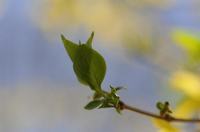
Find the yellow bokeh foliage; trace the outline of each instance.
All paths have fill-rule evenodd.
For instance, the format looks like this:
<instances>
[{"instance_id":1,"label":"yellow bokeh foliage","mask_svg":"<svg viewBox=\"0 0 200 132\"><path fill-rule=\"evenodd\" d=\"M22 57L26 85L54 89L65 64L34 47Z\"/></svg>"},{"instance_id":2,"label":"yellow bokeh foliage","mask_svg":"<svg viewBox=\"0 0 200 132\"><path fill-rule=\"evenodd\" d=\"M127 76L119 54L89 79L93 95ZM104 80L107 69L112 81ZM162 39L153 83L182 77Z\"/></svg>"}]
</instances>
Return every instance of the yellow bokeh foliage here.
<instances>
[{"instance_id":1,"label":"yellow bokeh foliage","mask_svg":"<svg viewBox=\"0 0 200 132\"><path fill-rule=\"evenodd\" d=\"M188 71L178 71L174 73L171 78L170 82L172 86L173 87L177 90L178 90L182 92L188 97L194 100L199 101L200 101L200 79L199 75L193 73Z\"/></svg>"},{"instance_id":2,"label":"yellow bokeh foliage","mask_svg":"<svg viewBox=\"0 0 200 132\"><path fill-rule=\"evenodd\" d=\"M173 111L172 115L177 118L189 119L194 117L193 116L200 110L200 77L191 72L187 71L176 71L171 77L170 82L171 86L180 92L183 92L185 97L184 98L176 107ZM176 126L173 124L165 121L159 120L154 119L154 123L159 129L160 127L160 132L179 132L178 126Z\"/></svg>"},{"instance_id":3,"label":"yellow bokeh foliage","mask_svg":"<svg viewBox=\"0 0 200 132\"><path fill-rule=\"evenodd\" d=\"M171 1L163 0L161 1L157 0L153 1L149 0L144 0L136 1L126 0L122 2L118 1L113 1L103 0L99 1L95 0L46 0L42 6L37 11L33 11L34 16L33 19L45 32L52 32L56 31L60 33L61 32L68 30L68 31L73 30L79 29L80 32L84 32L86 30L90 31L95 31L102 39L117 43L116 42L124 41L124 38L136 36L144 36L144 34L150 34L156 29L152 28L156 25L158 28L158 24L156 24L155 18L148 15L143 15L140 11L148 7L152 7L156 8L167 7L170 5ZM81 28L83 31L80 31Z\"/></svg>"},{"instance_id":4,"label":"yellow bokeh foliage","mask_svg":"<svg viewBox=\"0 0 200 132\"><path fill-rule=\"evenodd\" d=\"M175 29L172 33L172 37L175 43L179 46L185 51L186 51L187 54L189 59L193 60L194 61L199 61L200 59L200 34L198 33L192 33L186 30L180 29Z\"/></svg>"},{"instance_id":5,"label":"yellow bokeh foliage","mask_svg":"<svg viewBox=\"0 0 200 132\"><path fill-rule=\"evenodd\" d=\"M157 119L152 119L153 122L155 126L159 129L158 132L179 132L181 131L170 123L169 122Z\"/></svg>"}]
</instances>

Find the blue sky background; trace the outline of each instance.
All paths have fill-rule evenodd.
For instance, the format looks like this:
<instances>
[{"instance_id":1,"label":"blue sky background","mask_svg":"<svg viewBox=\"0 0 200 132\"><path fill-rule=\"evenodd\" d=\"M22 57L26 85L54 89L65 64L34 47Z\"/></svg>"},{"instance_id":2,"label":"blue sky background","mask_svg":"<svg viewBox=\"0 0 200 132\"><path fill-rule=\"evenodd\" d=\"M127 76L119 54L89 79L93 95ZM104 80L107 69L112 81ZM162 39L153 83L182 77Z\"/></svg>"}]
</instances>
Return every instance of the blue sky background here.
<instances>
[{"instance_id":1,"label":"blue sky background","mask_svg":"<svg viewBox=\"0 0 200 132\"><path fill-rule=\"evenodd\" d=\"M3 7L3 12L0 18L0 106L0 131L7 132L98 132L106 131L111 132L119 132L123 131L127 132L136 131L156 131L148 117L141 116L135 113L125 112L121 115L116 114L113 110L101 110L87 111L82 108L89 101L88 96L92 95L90 91L84 86L80 85L76 79L72 69L72 64L69 59L60 40L60 34L54 34L53 39L49 39L45 33L32 19L32 11L34 11L33 1L29 0L5 0ZM107 74L103 86L107 89L110 84L117 86L126 86L127 90L122 90L120 94L123 100L135 106L152 111L156 113L155 102L159 100L170 100L174 106L176 101L175 101L179 96L167 88L167 76L164 72L159 70L152 64L149 61L143 60L139 57L134 57L133 61L129 60L124 49L107 49L100 44L105 41L100 39L97 32L94 39L94 47L105 57L107 64ZM158 10L146 9L153 14L164 24L164 29L169 28L184 28L199 31L200 25L200 16L192 3L196 0L177 0L174 6L169 9L161 10L159 13ZM65 35L77 43L79 39L85 41L91 32L83 32L75 36L66 30Z\"/></svg>"}]
</instances>

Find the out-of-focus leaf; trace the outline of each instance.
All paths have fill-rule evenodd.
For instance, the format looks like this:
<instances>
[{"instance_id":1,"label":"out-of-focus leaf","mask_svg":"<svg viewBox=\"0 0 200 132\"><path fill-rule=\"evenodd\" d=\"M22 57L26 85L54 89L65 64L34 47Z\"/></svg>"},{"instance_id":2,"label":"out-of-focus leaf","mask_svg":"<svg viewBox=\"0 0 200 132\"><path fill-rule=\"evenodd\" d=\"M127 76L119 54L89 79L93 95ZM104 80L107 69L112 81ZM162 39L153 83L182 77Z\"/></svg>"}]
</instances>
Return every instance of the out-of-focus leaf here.
<instances>
[{"instance_id":1,"label":"out-of-focus leaf","mask_svg":"<svg viewBox=\"0 0 200 132\"><path fill-rule=\"evenodd\" d=\"M182 91L185 95L184 101L183 99L176 107L173 111L173 116L179 118L187 118L189 119L193 117L195 113L199 111L200 109L200 79L199 75L196 74L188 71L177 71L172 75L171 80L170 82L172 86L178 90Z\"/></svg>"},{"instance_id":2,"label":"out-of-focus leaf","mask_svg":"<svg viewBox=\"0 0 200 132\"><path fill-rule=\"evenodd\" d=\"M181 118L191 118L195 113L196 111L197 113L200 109L200 102L198 101L193 100L188 98L187 98L183 100L182 100L173 111L174 116Z\"/></svg>"},{"instance_id":3,"label":"out-of-focus leaf","mask_svg":"<svg viewBox=\"0 0 200 132\"><path fill-rule=\"evenodd\" d=\"M95 33L92 33L86 44L80 44L78 45L66 39L65 39L63 35L61 37L63 41L65 47L73 63L73 68L76 75L79 81L84 84L90 86L91 89L97 91L101 89L101 84L105 76L106 70L106 64L104 59L98 52L93 49L92 48L91 43L92 45L92 41L94 34Z\"/></svg>"},{"instance_id":4,"label":"out-of-focus leaf","mask_svg":"<svg viewBox=\"0 0 200 132\"><path fill-rule=\"evenodd\" d=\"M156 26L153 20L149 20L149 17L145 16L140 13L142 9L142 11L146 11L146 7L151 7L160 9L160 7L169 7L165 5L173 5L172 0L137 0L139 1L131 0L120 1L104 0L97 1L91 0L78 0L80 1L72 0L45 0L45 2L39 2L45 5L40 5L38 10L34 13L35 18L34 21L38 23L43 30L47 32L58 31L63 31L63 29L69 29L69 31L73 27L78 27L80 26L86 29L92 29L98 32L99 35L104 41L109 40L110 43L105 45L106 47L111 46L115 48L122 45L117 45L123 43L123 47L126 44L120 41L125 38L123 36L127 33L131 37L149 32L154 35L155 28L152 28L152 26ZM37 3L36 5L37 9L38 7ZM157 31L160 28L156 28ZM148 24L145 23L148 21ZM153 19L155 18L151 17Z\"/></svg>"},{"instance_id":5,"label":"out-of-focus leaf","mask_svg":"<svg viewBox=\"0 0 200 132\"><path fill-rule=\"evenodd\" d=\"M200 36L197 36L191 33L187 32L183 30L175 30L172 34L174 40L179 46L185 50L191 59L198 60L199 62L200 58Z\"/></svg>"},{"instance_id":6,"label":"out-of-focus leaf","mask_svg":"<svg viewBox=\"0 0 200 132\"><path fill-rule=\"evenodd\" d=\"M180 130L176 127L169 123L169 122L157 119L154 119L152 120L154 124L159 130L159 132L180 132Z\"/></svg>"},{"instance_id":7,"label":"out-of-focus leaf","mask_svg":"<svg viewBox=\"0 0 200 132\"><path fill-rule=\"evenodd\" d=\"M185 95L192 99L200 101L200 77L197 75L196 75L193 73L186 71L178 71L174 73L171 78L170 82L172 86L172 87L176 88L176 89L181 91L184 92Z\"/></svg>"},{"instance_id":8,"label":"out-of-focus leaf","mask_svg":"<svg viewBox=\"0 0 200 132\"><path fill-rule=\"evenodd\" d=\"M90 102L84 107L84 108L88 110L91 110L96 108L102 104L102 101L100 100L94 100Z\"/></svg>"}]
</instances>

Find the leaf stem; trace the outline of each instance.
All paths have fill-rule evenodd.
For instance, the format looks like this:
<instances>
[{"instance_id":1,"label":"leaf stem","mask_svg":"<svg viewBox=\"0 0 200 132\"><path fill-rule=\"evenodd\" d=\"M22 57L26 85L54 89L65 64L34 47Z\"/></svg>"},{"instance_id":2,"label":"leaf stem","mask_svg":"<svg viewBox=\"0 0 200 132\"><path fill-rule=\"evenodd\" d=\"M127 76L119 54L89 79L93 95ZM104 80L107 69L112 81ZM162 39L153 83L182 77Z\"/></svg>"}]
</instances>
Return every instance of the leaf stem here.
<instances>
[{"instance_id":1,"label":"leaf stem","mask_svg":"<svg viewBox=\"0 0 200 132\"><path fill-rule=\"evenodd\" d=\"M200 119L187 119L177 118L167 115L169 116L163 116L159 115L143 110L139 109L135 107L130 106L126 104L121 101L122 102L120 102L122 106L121 105L122 109L131 111L144 115L154 118L162 120L169 122L178 122L182 123L180 122L185 123L200 123Z\"/></svg>"}]
</instances>

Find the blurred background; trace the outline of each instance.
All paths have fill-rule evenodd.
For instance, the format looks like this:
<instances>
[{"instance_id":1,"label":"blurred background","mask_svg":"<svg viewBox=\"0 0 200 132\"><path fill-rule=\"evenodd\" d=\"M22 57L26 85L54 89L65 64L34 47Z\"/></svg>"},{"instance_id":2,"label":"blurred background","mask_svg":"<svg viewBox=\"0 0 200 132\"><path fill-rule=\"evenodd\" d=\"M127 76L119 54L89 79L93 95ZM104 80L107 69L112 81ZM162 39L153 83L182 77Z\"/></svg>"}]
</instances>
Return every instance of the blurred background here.
<instances>
[{"instance_id":1,"label":"blurred background","mask_svg":"<svg viewBox=\"0 0 200 132\"><path fill-rule=\"evenodd\" d=\"M131 132L135 131L148 132L162 131L166 132L175 131L194 132L199 131L199 126L183 124L165 124L135 113L124 111L122 115L117 114L113 109L94 110L88 111L84 109L85 104L91 100L92 94L90 89L80 84L74 75L71 61L66 53L60 38L60 34L64 34L68 40L85 42L93 30L95 33L93 44L94 48L103 55L107 63L107 71L103 86L105 90L109 90L109 85L120 86L127 88L119 93L121 99L129 104L142 109L157 113L159 113L155 106L157 101L169 101L175 116L186 118L198 117L200 106L200 40L200 1L196 0L105 0L98 1L94 0L0 0L0 132L100 132L104 131L109 132Z\"/></svg>"}]
</instances>

